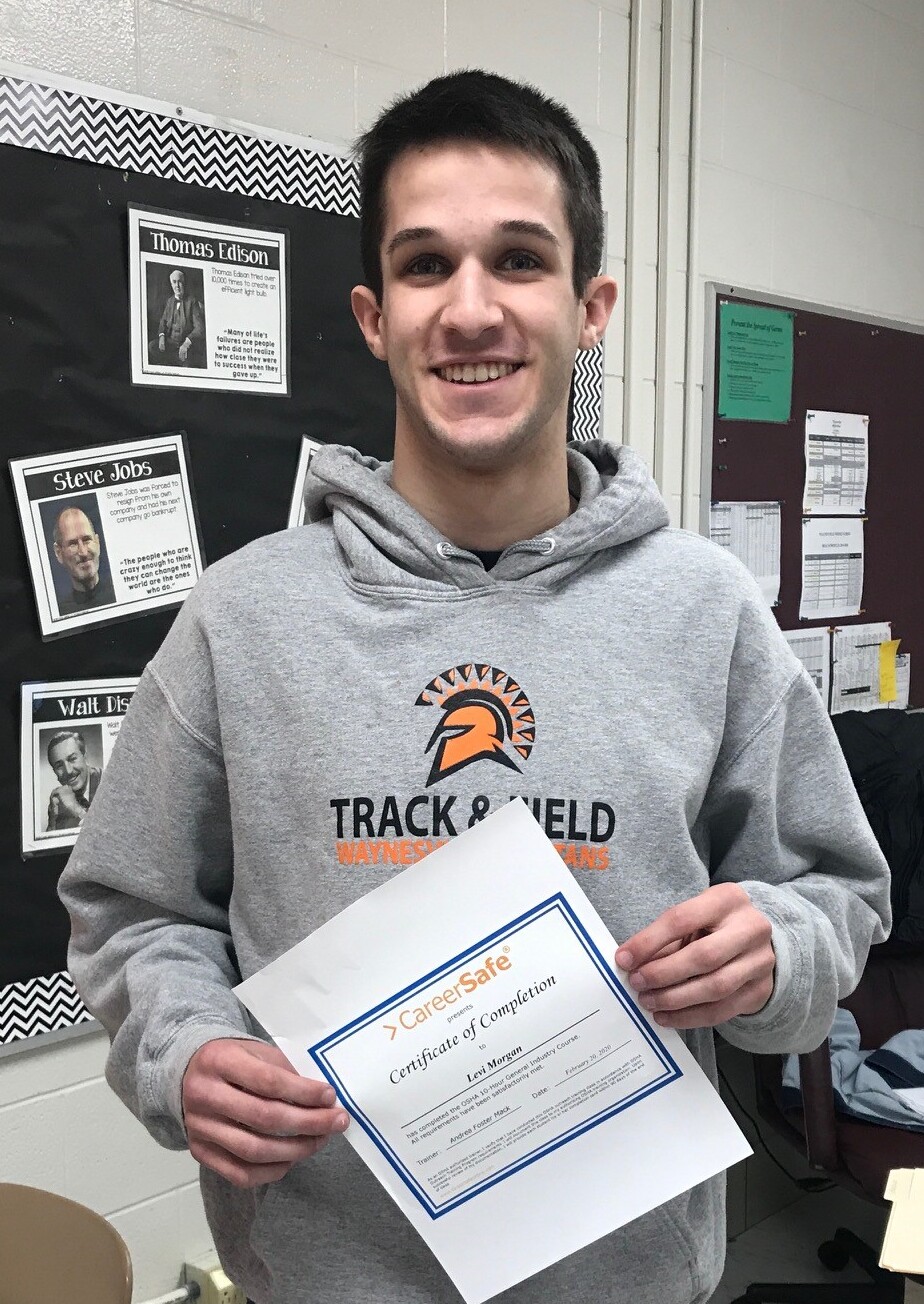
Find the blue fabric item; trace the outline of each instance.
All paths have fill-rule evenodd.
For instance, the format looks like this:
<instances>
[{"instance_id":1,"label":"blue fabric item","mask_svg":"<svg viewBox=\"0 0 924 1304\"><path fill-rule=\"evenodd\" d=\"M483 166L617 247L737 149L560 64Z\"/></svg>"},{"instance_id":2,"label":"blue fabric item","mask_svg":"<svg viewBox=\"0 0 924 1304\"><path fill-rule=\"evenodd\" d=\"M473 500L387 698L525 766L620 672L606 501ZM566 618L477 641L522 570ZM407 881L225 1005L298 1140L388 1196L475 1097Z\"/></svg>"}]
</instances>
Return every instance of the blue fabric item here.
<instances>
[{"instance_id":1,"label":"blue fabric item","mask_svg":"<svg viewBox=\"0 0 924 1304\"><path fill-rule=\"evenodd\" d=\"M838 1111L859 1120L924 1132L924 1116L904 1101L897 1091L924 1086L924 1029L905 1030L892 1037L881 1048L861 1051L859 1029L853 1016L848 1010L838 1009L829 1037L835 1106ZM801 1097L798 1055L789 1055L784 1066L782 1092L784 1108L801 1108Z\"/></svg>"}]
</instances>

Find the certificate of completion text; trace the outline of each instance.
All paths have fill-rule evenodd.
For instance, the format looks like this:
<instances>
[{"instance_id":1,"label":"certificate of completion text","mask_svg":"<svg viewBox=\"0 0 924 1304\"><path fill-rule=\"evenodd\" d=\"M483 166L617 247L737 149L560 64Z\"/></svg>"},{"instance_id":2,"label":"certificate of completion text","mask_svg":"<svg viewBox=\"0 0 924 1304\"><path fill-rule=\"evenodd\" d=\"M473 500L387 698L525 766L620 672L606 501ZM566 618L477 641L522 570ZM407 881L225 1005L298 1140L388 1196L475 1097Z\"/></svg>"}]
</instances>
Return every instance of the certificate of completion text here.
<instances>
[{"instance_id":1,"label":"certificate of completion text","mask_svg":"<svg viewBox=\"0 0 924 1304\"><path fill-rule=\"evenodd\" d=\"M418 981L309 1048L315 1062L430 1217L438 1218L680 1076L678 1065L642 1019L561 894L555 895Z\"/></svg>"}]
</instances>

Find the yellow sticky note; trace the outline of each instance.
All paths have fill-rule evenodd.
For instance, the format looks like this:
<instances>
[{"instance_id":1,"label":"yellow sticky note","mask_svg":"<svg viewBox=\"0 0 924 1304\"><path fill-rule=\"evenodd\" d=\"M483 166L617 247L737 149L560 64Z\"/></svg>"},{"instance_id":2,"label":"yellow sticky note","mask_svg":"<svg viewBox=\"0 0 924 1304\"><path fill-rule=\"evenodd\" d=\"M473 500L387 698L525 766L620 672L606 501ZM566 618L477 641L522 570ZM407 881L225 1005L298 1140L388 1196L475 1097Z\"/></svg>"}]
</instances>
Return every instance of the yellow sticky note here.
<instances>
[{"instance_id":1,"label":"yellow sticky note","mask_svg":"<svg viewBox=\"0 0 924 1304\"><path fill-rule=\"evenodd\" d=\"M897 697L896 670L896 656L901 640L891 640L880 643L879 648L879 694L880 702L887 703L896 701Z\"/></svg>"}]
</instances>

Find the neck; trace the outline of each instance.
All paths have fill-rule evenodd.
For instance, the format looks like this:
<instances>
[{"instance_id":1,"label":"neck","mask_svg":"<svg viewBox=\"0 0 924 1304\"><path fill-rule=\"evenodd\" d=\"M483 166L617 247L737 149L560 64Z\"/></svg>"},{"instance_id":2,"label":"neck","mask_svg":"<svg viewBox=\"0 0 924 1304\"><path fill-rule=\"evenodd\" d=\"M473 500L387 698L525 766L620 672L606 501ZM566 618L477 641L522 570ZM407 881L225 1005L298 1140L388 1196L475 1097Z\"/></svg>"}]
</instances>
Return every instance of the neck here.
<instances>
[{"instance_id":1,"label":"neck","mask_svg":"<svg viewBox=\"0 0 924 1304\"><path fill-rule=\"evenodd\" d=\"M401 438L396 436L392 487L446 538L465 550L500 551L514 543L553 529L570 514L572 507L568 486L566 449L564 433L554 446L532 452L526 465L518 460L507 466L489 468L465 466L429 446L425 451Z\"/></svg>"},{"instance_id":2,"label":"neck","mask_svg":"<svg viewBox=\"0 0 924 1304\"><path fill-rule=\"evenodd\" d=\"M84 593L93 592L99 581L98 571L90 580L83 582L73 581L73 586L76 591Z\"/></svg>"}]
</instances>

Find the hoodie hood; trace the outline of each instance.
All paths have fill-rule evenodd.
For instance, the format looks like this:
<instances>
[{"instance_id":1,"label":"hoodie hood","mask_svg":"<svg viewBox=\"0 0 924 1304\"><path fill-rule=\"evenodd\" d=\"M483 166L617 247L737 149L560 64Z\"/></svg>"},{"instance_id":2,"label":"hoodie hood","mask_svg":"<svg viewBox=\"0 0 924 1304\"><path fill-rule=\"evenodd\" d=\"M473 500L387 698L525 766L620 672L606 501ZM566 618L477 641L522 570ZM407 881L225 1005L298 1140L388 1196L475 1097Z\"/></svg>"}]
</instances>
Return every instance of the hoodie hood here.
<instances>
[{"instance_id":1,"label":"hoodie hood","mask_svg":"<svg viewBox=\"0 0 924 1304\"><path fill-rule=\"evenodd\" d=\"M596 440L571 443L567 448L569 488L578 505L572 514L549 532L508 546L491 572L486 572L477 556L448 540L391 487L391 462L381 462L347 447L326 444L311 459L304 495L308 522L332 520L334 532L352 579L361 585L433 592L442 589L470 590L513 580L529 580L532 585L549 589L579 569L604 550L626 544L669 524L668 512L655 483L640 457L627 447Z\"/></svg>"}]
</instances>

